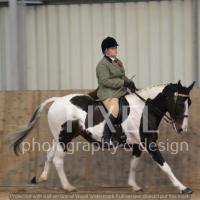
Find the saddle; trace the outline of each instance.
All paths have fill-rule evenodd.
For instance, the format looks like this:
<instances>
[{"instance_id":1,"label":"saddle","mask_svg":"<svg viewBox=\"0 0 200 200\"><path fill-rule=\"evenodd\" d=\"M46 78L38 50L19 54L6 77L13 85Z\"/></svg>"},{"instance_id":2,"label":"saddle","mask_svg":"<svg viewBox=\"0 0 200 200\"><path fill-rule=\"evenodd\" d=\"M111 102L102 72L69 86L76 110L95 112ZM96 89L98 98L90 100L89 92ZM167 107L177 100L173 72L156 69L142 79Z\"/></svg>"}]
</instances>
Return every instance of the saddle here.
<instances>
[{"instance_id":1,"label":"saddle","mask_svg":"<svg viewBox=\"0 0 200 200\"><path fill-rule=\"evenodd\" d=\"M129 93L125 94L125 95L120 97L119 100L119 111L115 124L112 125L115 127L116 132L114 133L112 133L111 139L114 144L125 144L126 142L126 136L121 125L122 122L126 119L130 112L129 104L126 99L125 96ZM98 98L96 94L98 87L97 89L87 94L91 97L92 101L90 104L91 105L92 105L92 114L93 122L92 126L94 126L98 124L105 119L100 109L101 106L101 108L103 107L105 112L108 113L108 111L102 101L98 101ZM85 122L85 126L86 128L90 127L89 120L88 121L89 114L91 115L91 113L90 113L88 113ZM126 115L124 115L124 112L126 112ZM124 108L126 109L128 110L124 110Z\"/></svg>"}]
</instances>

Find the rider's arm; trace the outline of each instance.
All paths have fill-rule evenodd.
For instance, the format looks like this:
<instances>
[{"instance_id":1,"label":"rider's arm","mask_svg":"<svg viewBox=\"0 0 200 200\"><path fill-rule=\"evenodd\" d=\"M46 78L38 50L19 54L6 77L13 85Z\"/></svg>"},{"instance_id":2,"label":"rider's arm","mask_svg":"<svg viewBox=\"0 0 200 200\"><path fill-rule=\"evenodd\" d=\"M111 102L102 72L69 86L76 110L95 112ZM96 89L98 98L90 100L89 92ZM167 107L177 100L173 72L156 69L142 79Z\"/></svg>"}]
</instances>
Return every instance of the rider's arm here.
<instances>
[{"instance_id":1,"label":"rider's arm","mask_svg":"<svg viewBox=\"0 0 200 200\"><path fill-rule=\"evenodd\" d=\"M106 87L115 88L119 88L124 86L124 80L121 78L120 77L110 78L109 70L106 65L102 64L99 64L96 69L96 73L99 83L105 86Z\"/></svg>"},{"instance_id":2,"label":"rider's arm","mask_svg":"<svg viewBox=\"0 0 200 200\"><path fill-rule=\"evenodd\" d=\"M125 79L123 80L129 80L129 79L125 74L123 78Z\"/></svg>"}]
</instances>

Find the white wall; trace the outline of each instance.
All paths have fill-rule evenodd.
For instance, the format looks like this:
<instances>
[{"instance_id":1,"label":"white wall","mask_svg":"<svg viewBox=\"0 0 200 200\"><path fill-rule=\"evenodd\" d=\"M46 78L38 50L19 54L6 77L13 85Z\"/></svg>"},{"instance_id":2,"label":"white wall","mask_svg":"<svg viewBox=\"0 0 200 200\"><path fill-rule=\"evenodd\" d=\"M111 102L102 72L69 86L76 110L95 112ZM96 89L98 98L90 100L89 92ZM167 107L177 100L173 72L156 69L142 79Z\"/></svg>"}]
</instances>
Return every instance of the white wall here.
<instances>
[{"instance_id":1,"label":"white wall","mask_svg":"<svg viewBox=\"0 0 200 200\"><path fill-rule=\"evenodd\" d=\"M30 6L26 7L26 46L26 68L20 68L26 76L20 77L24 79L24 88L31 89L85 89L95 88L97 84L95 69L98 62L102 56L100 46L102 40L107 36L111 36L115 37L119 44L119 57L123 62L126 69L126 73L129 78L136 73L135 81L138 87L145 87L152 84L173 82L181 79L184 84L188 84L196 79L197 68L194 62L194 47L192 21L192 0L174 0L172 1L163 1L119 3L86 4L35 6ZM12 89L20 89L20 83L18 86L10 84L10 79L14 78L9 65L9 45L9 38L7 34L9 32L8 19L8 8L0 8L0 65L1 75L0 88L9 90Z\"/></svg>"}]
</instances>

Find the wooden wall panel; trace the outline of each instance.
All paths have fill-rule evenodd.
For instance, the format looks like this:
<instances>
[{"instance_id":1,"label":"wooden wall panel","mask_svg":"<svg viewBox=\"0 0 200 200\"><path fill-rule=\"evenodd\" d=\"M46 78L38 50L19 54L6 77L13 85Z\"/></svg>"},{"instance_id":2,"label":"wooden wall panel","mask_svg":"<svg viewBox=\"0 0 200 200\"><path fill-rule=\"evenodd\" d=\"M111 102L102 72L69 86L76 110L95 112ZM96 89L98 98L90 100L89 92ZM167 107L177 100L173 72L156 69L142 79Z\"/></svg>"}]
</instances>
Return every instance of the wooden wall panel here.
<instances>
[{"instance_id":1,"label":"wooden wall panel","mask_svg":"<svg viewBox=\"0 0 200 200\"><path fill-rule=\"evenodd\" d=\"M46 90L50 89L92 89L97 86L96 71L96 66L102 57L101 47L101 43L104 38L108 36L115 37L119 44L119 52L118 57L123 61L126 71L127 76L130 77L136 73L135 81L139 88L146 87L150 85L175 81L181 79L183 83L188 84L199 77L197 73L199 66L195 64L195 54L199 47L195 46L198 38L194 39L194 34L196 30L196 25L193 18L192 0L168 0L164 1L147 1L119 3L72 4L68 5L45 5L29 6L25 7L24 26L27 31L18 30L20 36L25 35L24 40L24 45L20 45L18 51L21 52L18 56L20 61L24 51L27 63L22 66L12 63L13 58L11 53L13 45L9 35L12 31L9 19L9 8L0 8L0 73L0 90L15 90L22 89L38 90L42 89ZM14 73L15 68L19 68L18 73ZM23 21L19 20L22 26ZM24 11L19 9L20 12Z\"/></svg>"},{"instance_id":2,"label":"wooden wall panel","mask_svg":"<svg viewBox=\"0 0 200 200\"><path fill-rule=\"evenodd\" d=\"M8 134L16 131L25 126L29 120L33 111L41 102L50 97L55 96L62 96L71 93L84 93L88 91L68 90L56 91L51 90L47 91L22 91L0 92L0 155L1 159L0 166L0 186L30 186L30 180L36 173L38 176L43 168L46 152L31 151L17 158L13 153L5 139ZM89 152L80 151L73 154L74 155L67 154L65 160L65 170L71 182L78 186L127 186L127 181L131 156L131 152L124 152L121 148L116 155L106 152L97 152L93 155ZM200 158L199 154L200 150L199 140L200 138L200 118L199 114L200 110L199 106L200 98L200 89L194 89L191 96L192 100L192 105L190 111L190 125L189 132L182 135L175 133L169 125L162 121L160 126L159 141L166 142L171 144L175 141L179 142L184 141L189 144L189 152L185 151L175 154L171 151L163 152L164 156L174 172L180 180L189 185L200 186L200 176L199 172ZM144 153L138 168L137 180L140 184L147 187L151 186L168 185L172 185L168 179L151 159L148 154ZM49 105L41 115L38 125L33 130L33 131L27 139L29 142L33 137L37 141L43 142L47 141L51 142L52 137L49 130L46 116ZM60 182L53 166L48 182L40 185L43 187L60 187ZM80 136L74 141L85 141Z\"/></svg>"}]
</instances>

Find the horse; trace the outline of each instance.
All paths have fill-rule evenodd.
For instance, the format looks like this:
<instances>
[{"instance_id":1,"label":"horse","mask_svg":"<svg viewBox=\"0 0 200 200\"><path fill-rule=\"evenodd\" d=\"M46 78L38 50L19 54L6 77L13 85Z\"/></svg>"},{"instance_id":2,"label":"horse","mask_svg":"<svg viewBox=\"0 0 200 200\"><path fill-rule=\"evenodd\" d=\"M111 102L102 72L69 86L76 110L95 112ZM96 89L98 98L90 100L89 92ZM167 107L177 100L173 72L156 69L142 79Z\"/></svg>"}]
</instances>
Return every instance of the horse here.
<instances>
[{"instance_id":1,"label":"horse","mask_svg":"<svg viewBox=\"0 0 200 200\"><path fill-rule=\"evenodd\" d=\"M188 110L191 104L190 92L194 85L195 81L187 87L182 86L180 79L177 83L162 84L142 89L134 93L126 94L124 97L128 103L129 107L128 116L122 121L121 125L126 136L126 144L131 144L132 157L131 159L128 183L133 189L133 191L143 191L141 187L136 182L136 168L141 157L143 150L147 152L155 162L168 177L176 188L183 194L191 194L193 190L187 187L176 178L168 164L163 157L156 142L158 137L158 127L162 119L165 119L174 128L177 133L180 133L187 130L188 126ZM53 97L48 99L40 104L33 113L28 125L24 129L13 134L12 143L13 141L13 148L16 155L19 155L20 151L20 145L29 134L36 124L39 119L41 113L47 104L52 103L48 111L48 122L52 135L56 142L47 153L47 158L45 162L44 168L39 178L33 177L32 183L39 183L45 181L47 181L51 165L54 164L60 180L63 189L70 192L78 190L69 181L64 171L64 158L66 151L60 143L64 141L66 145L75 138L80 135L91 143L97 142L101 144L106 119L100 117L95 123L94 125L86 126L85 122L88 114L87 107L94 102L89 94L71 94L61 97ZM71 130L67 130L66 125L71 123ZM147 129L143 127L147 125ZM147 124L144 123L146 119Z\"/></svg>"}]
</instances>

